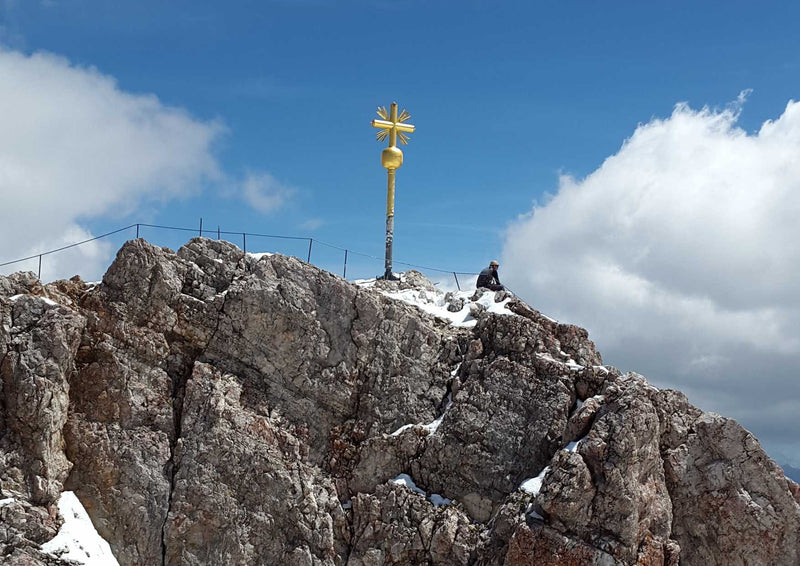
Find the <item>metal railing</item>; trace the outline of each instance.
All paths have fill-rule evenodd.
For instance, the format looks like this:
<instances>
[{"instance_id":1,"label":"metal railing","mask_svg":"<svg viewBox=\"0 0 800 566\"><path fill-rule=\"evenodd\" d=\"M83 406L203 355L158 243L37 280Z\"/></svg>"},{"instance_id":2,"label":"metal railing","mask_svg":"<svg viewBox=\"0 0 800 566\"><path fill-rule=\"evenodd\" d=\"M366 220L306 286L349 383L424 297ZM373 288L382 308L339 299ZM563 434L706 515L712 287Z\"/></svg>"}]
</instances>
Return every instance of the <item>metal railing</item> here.
<instances>
[{"instance_id":1,"label":"metal railing","mask_svg":"<svg viewBox=\"0 0 800 566\"><path fill-rule=\"evenodd\" d=\"M198 228L191 228L140 223L133 224L84 240L22 258L0 263L0 268L27 261L38 259L38 276L41 280L42 261L43 257L73 248L123 232L135 230L135 237L139 239L143 228L157 229L196 233L200 236L213 237L215 234L218 240L224 239L233 243L232 239L241 237L242 250L247 253L247 238L264 238L299 241L308 241L308 246L305 259L308 263L312 263L312 253L315 245L337 250L343 253L342 278L347 278L348 259L352 256L357 256L381 262L385 259L309 237L292 236L239 231L222 230L219 226L214 230L203 229L203 221L201 217ZM440 273L453 276L457 288L461 291L461 287L458 275L469 276L476 276L477 272L457 271L415 264L395 260L393 264L424 271Z\"/></svg>"}]
</instances>

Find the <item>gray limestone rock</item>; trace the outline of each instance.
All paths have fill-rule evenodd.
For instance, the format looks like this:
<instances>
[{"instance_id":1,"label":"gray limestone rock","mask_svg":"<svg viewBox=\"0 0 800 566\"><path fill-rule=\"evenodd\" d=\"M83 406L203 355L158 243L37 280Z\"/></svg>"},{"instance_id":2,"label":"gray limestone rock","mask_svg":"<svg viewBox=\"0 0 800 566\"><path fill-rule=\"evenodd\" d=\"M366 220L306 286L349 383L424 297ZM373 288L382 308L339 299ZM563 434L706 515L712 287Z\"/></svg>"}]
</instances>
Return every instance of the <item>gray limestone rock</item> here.
<instances>
[{"instance_id":1,"label":"gray limestone rock","mask_svg":"<svg viewBox=\"0 0 800 566\"><path fill-rule=\"evenodd\" d=\"M452 506L436 508L421 495L399 485L386 484L379 487L373 495L361 494L352 499L352 528L353 536L351 549L346 565L353 566L401 565L406 566L466 566L473 563L478 541L478 530L463 512Z\"/></svg>"},{"instance_id":2,"label":"gray limestone rock","mask_svg":"<svg viewBox=\"0 0 800 566\"><path fill-rule=\"evenodd\" d=\"M447 305L447 310L450 312L457 312L461 311L466 303L464 299L462 298L455 297L451 291L445 294L444 300Z\"/></svg>"},{"instance_id":3,"label":"gray limestone rock","mask_svg":"<svg viewBox=\"0 0 800 566\"><path fill-rule=\"evenodd\" d=\"M542 488L535 500L538 512L561 531L576 534L579 538L591 534L587 528L592 518L592 506L596 493L590 470L579 454L562 450L555 455L550 464L550 468L544 479Z\"/></svg>"},{"instance_id":4,"label":"gray limestone rock","mask_svg":"<svg viewBox=\"0 0 800 566\"><path fill-rule=\"evenodd\" d=\"M789 490L788 483L774 462L767 457L754 437L734 421L714 414L701 414L690 425L684 443L666 452L664 460L667 483L674 507L673 537L681 546L681 564L717 566L760 564L787 566L800 563L800 506Z\"/></svg>"},{"instance_id":5,"label":"gray limestone rock","mask_svg":"<svg viewBox=\"0 0 800 566\"><path fill-rule=\"evenodd\" d=\"M575 409L569 417L569 420L563 436L563 443L567 444L574 441L578 441L587 435L595 418L603 403L605 398L603 395L597 395L580 402L580 406Z\"/></svg>"},{"instance_id":6,"label":"gray limestone rock","mask_svg":"<svg viewBox=\"0 0 800 566\"><path fill-rule=\"evenodd\" d=\"M20 493L5 491L3 501L0 505L0 559L4 565L13 566L67 566L75 563L65 561L42 552L40 546L55 536L62 523L55 506L46 507L33 505Z\"/></svg>"},{"instance_id":7,"label":"gray limestone rock","mask_svg":"<svg viewBox=\"0 0 800 566\"><path fill-rule=\"evenodd\" d=\"M473 329L453 327L383 293L413 288L432 300L440 292L418 272L364 289L296 259L277 255L254 258L227 242L196 238L176 253L138 239L125 244L99 286L75 279L43 285L31 273L0 277L0 495L15 502L0 505L0 555L6 564L60 564L38 548L56 533L60 521L53 503L63 488L74 490L122 565L189 564L294 564L306 566L449 565L660 565L797 564L800 559L800 489L769 459L752 436L733 421L697 410L680 392L655 390L640 376L606 367L584 329L548 318L514 297L507 301L508 314L492 314L476 302L482 294L444 301L457 311L468 306L476 321ZM546 469L538 495L524 492L518 486ZM423 495L391 481L400 474L411 475ZM453 501L437 508L433 493Z\"/></svg>"},{"instance_id":8,"label":"gray limestone rock","mask_svg":"<svg viewBox=\"0 0 800 566\"><path fill-rule=\"evenodd\" d=\"M231 564L304 563L322 566L333 566L345 551L350 533L332 480L317 468L305 463L306 447L282 419L256 414L241 406L242 388L240 380L234 376L220 373L207 364L197 363L186 386L180 438L176 447L173 485L169 513L164 529L165 564Z\"/></svg>"},{"instance_id":9,"label":"gray limestone rock","mask_svg":"<svg viewBox=\"0 0 800 566\"><path fill-rule=\"evenodd\" d=\"M578 444L577 453L586 463L596 491L592 504L592 515L587 530L578 531L594 545L626 563L634 563L640 547L651 539L659 549L669 541L672 530L672 506L664 475L664 469L659 450L660 432L658 413L649 397L651 387L639 376L629 374L613 382L607 382L603 391L604 401L587 436Z\"/></svg>"},{"instance_id":10,"label":"gray limestone rock","mask_svg":"<svg viewBox=\"0 0 800 566\"><path fill-rule=\"evenodd\" d=\"M469 514L478 521L487 521L495 505L515 490L526 477L535 476L548 462L560 445L571 401L569 388L561 381L501 356L490 361L485 358L462 365L463 380L458 394L446 413L438 430L428 438L420 460L411 464L414 475L428 490L463 501Z\"/></svg>"},{"instance_id":11,"label":"gray limestone rock","mask_svg":"<svg viewBox=\"0 0 800 566\"><path fill-rule=\"evenodd\" d=\"M69 393L68 376L74 369L74 359L85 323L85 317L44 297L25 293L0 298L0 345L3 349L0 361L0 381L2 385L2 427L0 431L0 460L6 462L0 474L4 488L28 493L35 504L49 505L55 502L61 492L71 466L64 452L63 428L67 418Z\"/></svg>"},{"instance_id":12,"label":"gray limestone rock","mask_svg":"<svg viewBox=\"0 0 800 566\"><path fill-rule=\"evenodd\" d=\"M609 554L584 542L567 537L556 530L543 524L536 524L531 526L522 525L511 535L503 566L622 566L627 563L619 561ZM658 562L646 563L642 564L659 564Z\"/></svg>"}]
</instances>

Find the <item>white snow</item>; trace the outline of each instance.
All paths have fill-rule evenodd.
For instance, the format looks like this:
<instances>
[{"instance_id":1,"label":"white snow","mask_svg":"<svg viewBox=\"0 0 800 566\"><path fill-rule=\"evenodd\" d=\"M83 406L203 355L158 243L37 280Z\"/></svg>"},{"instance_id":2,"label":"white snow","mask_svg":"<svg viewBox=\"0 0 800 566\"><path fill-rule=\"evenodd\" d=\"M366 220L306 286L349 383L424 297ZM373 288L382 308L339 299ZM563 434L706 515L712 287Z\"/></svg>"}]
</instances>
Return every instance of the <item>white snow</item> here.
<instances>
[{"instance_id":1,"label":"white snow","mask_svg":"<svg viewBox=\"0 0 800 566\"><path fill-rule=\"evenodd\" d=\"M180 294L181 296L186 298L195 302L204 304L204 301L201 300L191 295L181 292Z\"/></svg>"},{"instance_id":2,"label":"white snow","mask_svg":"<svg viewBox=\"0 0 800 566\"><path fill-rule=\"evenodd\" d=\"M451 394L448 394L443 412L439 417L430 423L422 426L431 434L435 433L441 424L443 419L445 415L452 405L452 398Z\"/></svg>"},{"instance_id":3,"label":"white snow","mask_svg":"<svg viewBox=\"0 0 800 566\"><path fill-rule=\"evenodd\" d=\"M452 405L452 401L451 394L448 394L443 412L438 418L431 422L426 424L413 423L404 425L389 435L393 437L399 435L403 432L415 426L419 426L428 431L429 435L436 432L441 424L446 413Z\"/></svg>"},{"instance_id":4,"label":"white snow","mask_svg":"<svg viewBox=\"0 0 800 566\"><path fill-rule=\"evenodd\" d=\"M495 302L495 292L484 292L482 296L475 302L486 307L488 311L497 314L504 314L506 315L519 316L514 313L506 309L506 305L510 302L511 298L507 298L500 302ZM463 294L468 299L474 292L461 292L457 294Z\"/></svg>"},{"instance_id":5,"label":"white snow","mask_svg":"<svg viewBox=\"0 0 800 566\"><path fill-rule=\"evenodd\" d=\"M536 477L525 480L521 483L520 488L523 491L532 495L537 496L541 488L544 477L549 470L549 466L546 466Z\"/></svg>"},{"instance_id":6,"label":"white snow","mask_svg":"<svg viewBox=\"0 0 800 566\"><path fill-rule=\"evenodd\" d=\"M391 480L394 484L402 485L414 492L426 496L426 492L419 488L418 488L410 476L404 473ZM452 503L452 500L446 498L438 494L431 494L430 498L428 498L436 508Z\"/></svg>"},{"instance_id":7,"label":"white snow","mask_svg":"<svg viewBox=\"0 0 800 566\"><path fill-rule=\"evenodd\" d=\"M41 546L42 551L57 557L73 560L87 566L118 566L118 562L113 555L107 542L96 531L88 515L80 502L73 492L67 491L62 493L58 503L59 510L64 519L64 523L56 537Z\"/></svg>"},{"instance_id":8,"label":"white snow","mask_svg":"<svg viewBox=\"0 0 800 566\"><path fill-rule=\"evenodd\" d=\"M47 304L53 306L58 306L59 304L49 298L36 295L24 294L19 294L12 296L8 299L13 302L23 297L29 296L40 299Z\"/></svg>"},{"instance_id":9,"label":"white snow","mask_svg":"<svg viewBox=\"0 0 800 566\"><path fill-rule=\"evenodd\" d=\"M426 494L424 491L417 487L411 477L407 474L402 473L390 481L395 484L402 485L406 487L412 491L416 493L422 494L424 497Z\"/></svg>"},{"instance_id":10,"label":"white snow","mask_svg":"<svg viewBox=\"0 0 800 566\"><path fill-rule=\"evenodd\" d=\"M554 359L549 353L537 353L536 356L541 359L563 365L567 366L570 370L575 371L579 370L584 369L584 366L578 364L564 352L560 352L563 356L567 358L566 361L558 360Z\"/></svg>"},{"instance_id":11,"label":"white snow","mask_svg":"<svg viewBox=\"0 0 800 566\"><path fill-rule=\"evenodd\" d=\"M407 424L402 426L389 435L393 437L398 436L403 432L417 425L413 423L409 424Z\"/></svg>"},{"instance_id":12,"label":"white snow","mask_svg":"<svg viewBox=\"0 0 800 566\"><path fill-rule=\"evenodd\" d=\"M10 504L14 502L16 500L12 497L8 498L2 499L0 499L0 507L2 507Z\"/></svg>"},{"instance_id":13,"label":"white snow","mask_svg":"<svg viewBox=\"0 0 800 566\"><path fill-rule=\"evenodd\" d=\"M444 302L445 292L438 290L405 289L397 292L379 291L386 296L411 304L427 313L449 321L453 326L471 328L478 322L469 313L470 298L474 294L475 290L453 292L453 299L464 299L464 307L455 313L447 310L448 303ZM507 298L497 304L494 300L495 292L484 292L480 298L474 302L484 306L488 312L513 316L518 316L506 308L511 299ZM354 281L358 285L365 288L374 288L376 279L363 279Z\"/></svg>"},{"instance_id":14,"label":"white snow","mask_svg":"<svg viewBox=\"0 0 800 566\"><path fill-rule=\"evenodd\" d=\"M542 485L543 479L551 467L547 466L535 477L524 480L520 485L520 489L525 492L534 496L538 495ZM575 452L582 438L574 442L569 443L564 449L570 452Z\"/></svg>"},{"instance_id":15,"label":"white snow","mask_svg":"<svg viewBox=\"0 0 800 566\"><path fill-rule=\"evenodd\" d=\"M431 434L435 433L441 424L444 417L444 411L442 415L430 423L421 426L425 429ZM448 400L448 405L445 411L450 407L450 403Z\"/></svg>"},{"instance_id":16,"label":"white snow","mask_svg":"<svg viewBox=\"0 0 800 566\"><path fill-rule=\"evenodd\" d=\"M568 366L571 369L582 369L583 366L580 366L574 363L573 359L568 359L567 361L557 360L548 353L536 353L537 358L559 364Z\"/></svg>"},{"instance_id":17,"label":"white snow","mask_svg":"<svg viewBox=\"0 0 800 566\"><path fill-rule=\"evenodd\" d=\"M247 255L256 259L257 260L259 260L263 257L269 257L273 255L274 255L274 253L266 252L257 252L253 253L249 252L245 255Z\"/></svg>"}]
</instances>

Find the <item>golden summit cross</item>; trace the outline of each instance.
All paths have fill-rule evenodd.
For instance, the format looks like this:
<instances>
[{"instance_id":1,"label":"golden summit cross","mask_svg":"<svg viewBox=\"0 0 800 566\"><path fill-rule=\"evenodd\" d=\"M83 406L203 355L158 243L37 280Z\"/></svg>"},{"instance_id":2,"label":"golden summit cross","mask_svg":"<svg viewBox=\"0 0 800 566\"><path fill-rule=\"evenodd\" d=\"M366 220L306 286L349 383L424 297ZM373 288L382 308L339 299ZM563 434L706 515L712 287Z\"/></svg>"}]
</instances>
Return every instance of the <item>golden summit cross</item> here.
<instances>
[{"instance_id":1,"label":"golden summit cross","mask_svg":"<svg viewBox=\"0 0 800 566\"><path fill-rule=\"evenodd\" d=\"M396 142L398 136L402 144L406 145L408 142L408 137L404 133L413 133L415 129L415 125L403 123L412 117L406 110L402 110L398 117L398 107L396 103L392 103L388 114L385 107L379 107L376 112L383 120L372 120L372 126L381 129L376 135L377 139L381 141L385 140L387 136L390 138L389 147L396 147Z\"/></svg>"},{"instance_id":2,"label":"golden summit cross","mask_svg":"<svg viewBox=\"0 0 800 566\"><path fill-rule=\"evenodd\" d=\"M393 102L388 113L385 107L378 107L377 114L381 119L372 120L372 126L381 130L375 135L379 141L384 141L388 136L390 145L382 151L381 160L382 166L387 169L388 182L387 197L386 242L385 270L384 279L394 279L392 272L392 253L394 218L395 184L395 172L403 163L403 153L397 146L397 138L404 146L409 142L407 134L415 131L415 125L407 123L411 116L405 109L398 114L398 104Z\"/></svg>"}]
</instances>

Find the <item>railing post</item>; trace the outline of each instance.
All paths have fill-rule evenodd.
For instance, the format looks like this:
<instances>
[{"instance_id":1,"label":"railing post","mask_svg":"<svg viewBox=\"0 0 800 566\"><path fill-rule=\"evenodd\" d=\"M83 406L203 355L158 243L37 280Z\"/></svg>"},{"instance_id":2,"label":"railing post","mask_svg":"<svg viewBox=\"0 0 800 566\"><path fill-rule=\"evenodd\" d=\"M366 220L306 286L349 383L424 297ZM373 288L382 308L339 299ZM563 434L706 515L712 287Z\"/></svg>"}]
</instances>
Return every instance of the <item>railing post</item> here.
<instances>
[{"instance_id":1,"label":"railing post","mask_svg":"<svg viewBox=\"0 0 800 566\"><path fill-rule=\"evenodd\" d=\"M147 224L135 223L102 235L35 255L31 255L17 260L4 263L0 263L0 266L8 265L37 258L38 262L37 275L41 281L43 256L87 243L110 235L129 230L132 226L136 226L136 239L141 237L141 226L163 229L191 231L191 229ZM272 238L286 238L294 240L307 239L309 242L306 263L311 263L313 248L313 238L306 238L291 236L273 236L262 234L251 234L256 236ZM344 252L342 277L346 279L349 250L344 248L338 248ZM242 232L242 249L246 254L247 248L246 232ZM452 271L459 292L462 291L458 277L458 272ZM203 217L199 218L199 233L202 238L203 232ZM217 225L217 239L221 242L221 226ZM335 248L339 247L322 242L327 246ZM428 268L445 273L447 271L433 268ZM506 290L515 295L512 290L505 286ZM461 272L462 274L475 275L468 272ZM226 234L235 234L235 232L226 232ZM370 256L365 256L375 259Z\"/></svg>"}]
</instances>

